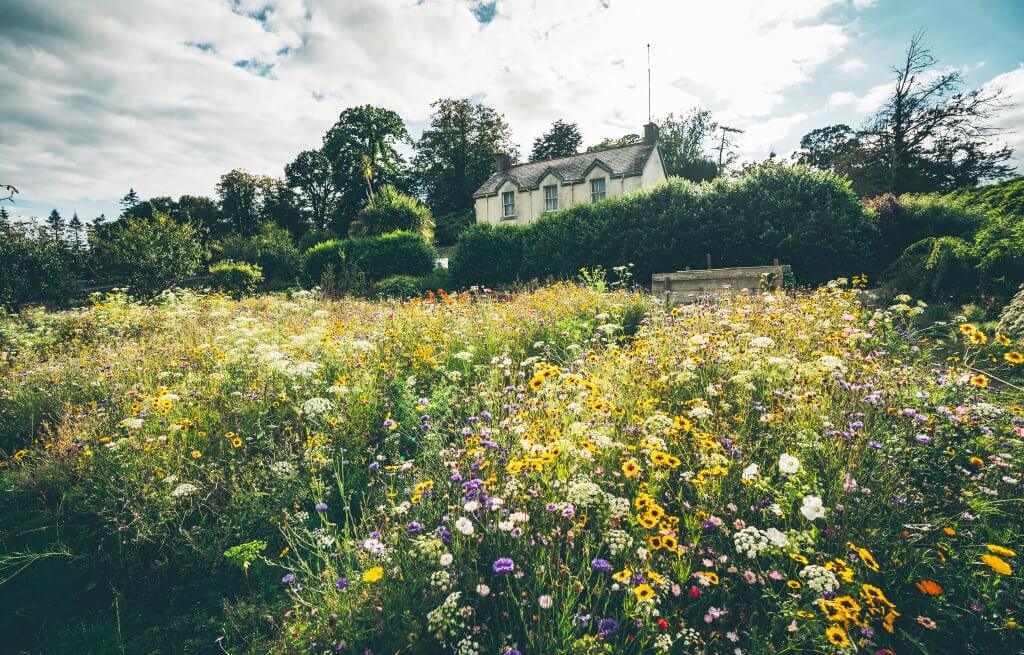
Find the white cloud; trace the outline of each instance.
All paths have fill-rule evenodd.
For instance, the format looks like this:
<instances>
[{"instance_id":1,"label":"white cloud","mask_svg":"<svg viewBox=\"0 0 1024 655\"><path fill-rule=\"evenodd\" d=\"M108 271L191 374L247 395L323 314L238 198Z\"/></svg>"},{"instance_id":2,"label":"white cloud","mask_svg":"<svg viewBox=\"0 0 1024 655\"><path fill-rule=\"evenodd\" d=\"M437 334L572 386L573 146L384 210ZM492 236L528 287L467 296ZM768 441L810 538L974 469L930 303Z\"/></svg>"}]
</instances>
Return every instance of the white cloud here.
<instances>
[{"instance_id":1,"label":"white cloud","mask_svg":"<svg viewBox=\"0 0 1024 655\"><path fill-rule=\"evenodd\" d=\"M867 65L860 57L851 57L841 62L836 68L840 71L849 74L861 71L867 69Z\"/></svg>"},{"instance_id":2,"label":"white cloud","mask_svg":"<svg viewBox=\"0 0 1024 655\"><path fill-rule=\"evenodd\" d=\"M1000 139L1014 149L1014 158L1010 163L1016 165L1018 171L1024 170L1024 64L1020 64L1017 68L997 76L988 82L984 86L1001 88L1005 95L1007 106L994 121L994 125L1007 131Z\"/></svg>"},{"instance_id":3,"label":"white cloud","mask_svg":"<svg viewBox=\"0 0 1024 655\"><path fill-rule=\"evenodd\" d=\"M330 2L326 0L148 0L69 3L62 0L39 0L9 6L0 38L0 86L13 101L1 104L0 180L19 185L25 198L69 202L119 197L132 185L143 195L210 194L219 175L236 166L276 176L299 150L316 145L343 107L367 103L391 107L411 124L422 125L429 117L429 103L440 97L477 97L506 115L523 150L557 117L579 122L587 143L639 129L647 116L646 43L651 43L654 113L661 115L697 104L709 106L717 116L747 130L744 151L777 145L800 115L774 116L797 89L850 44L847 26L827 17L847 0L804 0L782 3L742 0L694 5L673 0L597 1L498 0L492 22L481 25L465 0Z\"/></svg>"}]
</instances>

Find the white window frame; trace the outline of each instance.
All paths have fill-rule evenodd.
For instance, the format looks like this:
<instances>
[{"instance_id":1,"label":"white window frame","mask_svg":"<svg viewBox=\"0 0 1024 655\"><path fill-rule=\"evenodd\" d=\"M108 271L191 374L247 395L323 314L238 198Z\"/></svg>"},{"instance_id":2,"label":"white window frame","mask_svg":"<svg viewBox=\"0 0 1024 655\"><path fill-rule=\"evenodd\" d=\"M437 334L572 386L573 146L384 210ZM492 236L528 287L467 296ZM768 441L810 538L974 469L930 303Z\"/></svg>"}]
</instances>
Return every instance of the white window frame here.
<instances>
[{"instance_id":1,"label":"white window frame","mask_svg":"<svg viewBox=\"0 0 1024 655\"><path fill-rule=\"evenodd\" d=\"M559 203L558 184L551 184L543 187L544 197L544 212L557 211L559 207ZM549 198L549 190L552 192Z\"/></svg>"},{"instance_id":2,"label":"white window frame","mask_svg":"<svg viewBox=\"0 0 1024 655\"><path fill-rule=\"evenodd\" d=\"M591 200L593 202L597 202L606 198L607 196L607 178L603 177L598 178L594 178L590 180ZM595 187L599 181L601 185L601 190L597 191Z\"/></svg>"},{"instance_id":3,"label":"white window frame","mask_svg":"<svg viewBox=\"0 0 1024 655\"><path fill-rule=\"evenodd\" d=\"M507 191L502 192L502 198L501 196L503 210L502 217L505 218L514 218L516 215L516 191ZM506 198L510 198L511 202L506 202Z\"/></svg>"}]
</instances>

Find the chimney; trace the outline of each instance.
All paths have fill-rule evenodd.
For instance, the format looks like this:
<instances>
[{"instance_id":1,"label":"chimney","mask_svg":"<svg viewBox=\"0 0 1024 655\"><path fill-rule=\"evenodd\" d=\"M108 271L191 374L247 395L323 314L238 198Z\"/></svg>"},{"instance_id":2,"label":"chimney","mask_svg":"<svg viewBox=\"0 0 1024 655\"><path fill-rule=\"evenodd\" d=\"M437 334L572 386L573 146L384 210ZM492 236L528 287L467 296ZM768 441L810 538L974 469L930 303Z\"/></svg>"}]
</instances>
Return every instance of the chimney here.
<instances>
[{"instance_id":1,"label":"chimney","mask_svg":"<svg viewBox=\"0 0 1024 655\"><path fill-rule=\"evenodd\" d=\"M649 144L653 144L657 143L659 130L658 125L652 122L644 125L644 143Z\"/></svg>"},{"instance_id":2,"label":"chimney","mask_svg":"<svg viewBox=\"0 0 1024 655\"><path fill-rule=\"evenodd\" d=\"M501 173L507 172L511 165L511 160L509 155L505 153L497 153L494 158L496 172Z\"/></svg>"}]
</instances>

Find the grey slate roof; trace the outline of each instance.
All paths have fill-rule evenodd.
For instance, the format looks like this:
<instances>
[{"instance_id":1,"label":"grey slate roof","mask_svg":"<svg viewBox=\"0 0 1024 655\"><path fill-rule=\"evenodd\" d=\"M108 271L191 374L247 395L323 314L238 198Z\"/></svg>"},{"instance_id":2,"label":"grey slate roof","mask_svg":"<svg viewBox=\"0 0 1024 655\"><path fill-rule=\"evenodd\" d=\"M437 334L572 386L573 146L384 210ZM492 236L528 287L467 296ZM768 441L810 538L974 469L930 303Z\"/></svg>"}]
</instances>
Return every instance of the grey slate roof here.
<instances>
[{"instance_id":1,"label":"grey slate roof","mask_svg":"<svg viewBox=\"0 0 1024 655\"><path fill-rule=\"evenodd\" d=\"M537 188L541 180L550 169L561 178L563 183L580 182L595 163L599 162L611 170L611 177L621 177L641 174L647 160L656 145L651 143L639 143L631 145L512 166L507 171L493 173L474 194L474 198L496 194L506 178L510 179L522 189Z\"/></svg>"}]
</instances>

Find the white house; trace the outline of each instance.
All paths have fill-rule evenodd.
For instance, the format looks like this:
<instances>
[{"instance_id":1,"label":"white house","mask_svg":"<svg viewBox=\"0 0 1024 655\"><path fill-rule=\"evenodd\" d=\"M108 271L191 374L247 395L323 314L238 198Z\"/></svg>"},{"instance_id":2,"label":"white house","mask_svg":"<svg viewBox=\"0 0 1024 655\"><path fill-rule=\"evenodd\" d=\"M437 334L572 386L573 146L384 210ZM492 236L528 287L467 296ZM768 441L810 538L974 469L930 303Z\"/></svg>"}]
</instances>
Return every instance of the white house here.
<instances>
[{"instance_id":1,"label":"white house","mask_svg":"<svg viewBox=\"0 0 1024 655\"><path fill-rule=\"evenodd\" d=\"M644 126L644 137L641 143L512 166L507 155L496 156L496 171L474 194L476 222L526 224L535 220L545 213L584 203L593 202L651 187L665 177L662 158L657 145L658 128L652 123Z\"/></svg>"}]
</instances>

